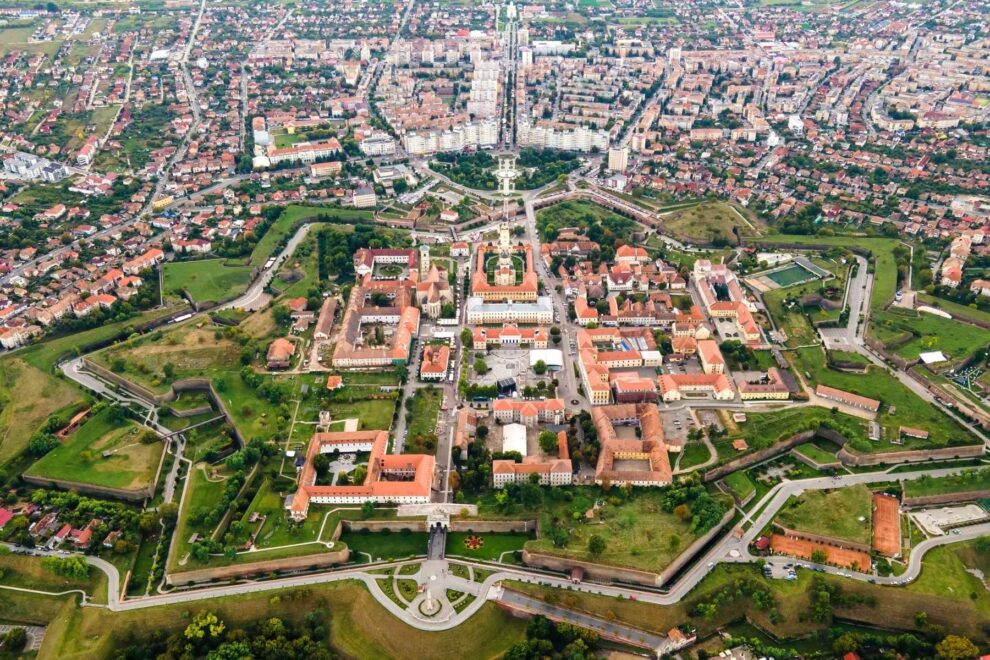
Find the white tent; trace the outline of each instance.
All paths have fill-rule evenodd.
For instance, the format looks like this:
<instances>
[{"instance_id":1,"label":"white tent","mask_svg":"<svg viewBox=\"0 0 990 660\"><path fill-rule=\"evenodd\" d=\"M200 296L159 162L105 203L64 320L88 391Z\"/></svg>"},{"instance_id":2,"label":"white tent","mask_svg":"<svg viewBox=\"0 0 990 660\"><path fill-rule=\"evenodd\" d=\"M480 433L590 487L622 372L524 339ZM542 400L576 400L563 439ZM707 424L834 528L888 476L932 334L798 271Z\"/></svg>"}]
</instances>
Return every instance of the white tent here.
<instances>
[{"instance_id":1,"label":"white tent","mask_svg":"<svg viewBox=\"0 0 990 660\"><path fill-rule=\"evenodd\" d=\"M503 452L515 451L524 457L527 455L527 431L525 426L521 424L508 424L503 427L503 437L502 448Z\"/></svg>"},{"instance_id":2,"label":"white tent","mask_svg":"<svg viewBox=\"0 0 990 660\"><path fill-rule=\"evenodd\" d=\"M535 349L530 351L530 367L535 366L538 361L542 360L550 370L557 370L563 368L563 355L561 350L557 349Z\"/></svg>"}]
</instances>

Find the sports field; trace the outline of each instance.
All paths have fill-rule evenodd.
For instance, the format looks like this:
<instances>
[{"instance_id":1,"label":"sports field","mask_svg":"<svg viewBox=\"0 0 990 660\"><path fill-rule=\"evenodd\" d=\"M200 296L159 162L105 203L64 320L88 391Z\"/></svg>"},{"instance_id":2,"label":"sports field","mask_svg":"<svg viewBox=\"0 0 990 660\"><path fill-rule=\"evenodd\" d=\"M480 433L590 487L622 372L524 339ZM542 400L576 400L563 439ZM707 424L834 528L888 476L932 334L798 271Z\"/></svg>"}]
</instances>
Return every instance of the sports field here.
<instances>
[{"instance_id":1,"label":"sports field","mask_svg":"<svg viewBox=\"0 0 990 660\"><path fill-rule=\"evenodd\" d=\"M232 298L245 291L250 282L252 269L247 266L227 265L224 259L208 259L195 261L166 263L163 267L163 289L166 296L183 290L196 303L225 301Z\"/></svg>"},{"instance_id":2,"label":"sports field","mask_svg":"<svg viewBox=\"0 0 990 660\"><path fill-rule=\"evenodd\" d=\"M868 570L871 564L870 556L866 552L816 543L803 539L787 537L780 534L772 534L771 539L771 547L774 552L810 560L814 552L821 551L825 553L826 563L861 570Z\"/></svg>"},{"instance_id":3,"label":"sports field","mask_svg":"<svg viewBox=\"0 0 990 660\"><path fill-rule=\"evenodd\" d=\"M900 508L897 498L878 493L873 495L873 531L872 548L878 552L891 556L900 554L901 548L901 539Z\"/></svg>"},{"instance_id":4,"label":"sports field","mask_svg":"<svg viewBox=\"0 0 990 660\"><path fill-rule=\"evenodd\" d=\"M817 278L816 276L798 264L793 263L780 269L767 272L764 276L774 282L780 287L784 288Z\"/></svg>"}]
</instances>

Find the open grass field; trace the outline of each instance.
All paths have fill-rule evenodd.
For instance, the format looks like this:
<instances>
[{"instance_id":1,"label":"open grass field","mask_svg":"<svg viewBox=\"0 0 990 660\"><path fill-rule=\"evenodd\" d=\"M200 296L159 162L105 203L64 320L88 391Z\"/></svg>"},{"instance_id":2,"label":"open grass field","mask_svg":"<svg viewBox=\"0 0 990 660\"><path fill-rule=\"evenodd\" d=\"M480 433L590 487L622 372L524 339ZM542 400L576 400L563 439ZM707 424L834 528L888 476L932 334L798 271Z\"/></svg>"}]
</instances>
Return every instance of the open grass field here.
<instances>
[{"instance_id":1,"label":"open grass field","mask_svg":"<svg viewBox=\"0 0 990 660\"><path fill-rule=\"evenodd\" d=\"M39 656L77 660L112 656L112 649L131 633L158 630L170 632L180 631L187 625L192 612L212 611L230 627L246 627L274 616L301 625L307 613L319 607L327 611L331 646L345 658L403 658L418 660L472 657L480 660L500 657L507 647L524 638L526 623L505 613L493 604L486 604L470 621L472 634L466 635L463 627L443 632L426 632L412 628L386 612L359 582L343 581L330 584L213 599L199 603L186 603L123 613L113 613L101 608L79 608L68 597L54 598L27 594L8 604L6 597L0 603L0 617L17 621L53 621Z\"/></svg>"},{"instance_id":2,"label":"open grass field","mask_svg":"<svg viewBox=\"0 0 990 660\"><path fill-rule=\"evenodd\" d=\"M33 433L50 415L67 408L82 407L87 399L86 395L64 380L59 379L29 363L19 353L0 360L0 465L25 449Z\"/></svg>"},{"instance_id":3,"label":"open grass field","mask_svg":"<svg viewBox=\"0 0 990 660\"><path fill-rule=\"evenodd\" d=\"M178 307L168 307L142 314L133 319L47 340L0 359L0 465L23 451L38 426L50 415L60 411L70 413L80 408L88 402L89 396L66 380L56 376L53 372L56 361L101 341L129 332L136 324L171 315Z\"/></svg>"},{"instance_id":4,"label":"open grass field","mask_svg":"<svg viewBox=\"0 0 990 660\"><path fill-rule=\"evenodd\" d=\"M197 376L214 378L240 369L240 347L230 339L223 338L217 339L212 328L198 328L190 323L160 333L156 332L114 345L91 355L90 359L104 367L113 370L128 379L156 391L166 392L173 380ZM172 379L165 376L166 365L171 365Z\"/></svg>"},{"instance_id":5,"label":"open grass field","mask_svg":"<svg viewBox=\"0 0 990 660\"><path fill-rule=\"evenodd\" d=\"M730 428L726 436L713 441L721 460L726 460L745 454L732 448L732 442L739 438L745 439L748 445L748 451L769 447L800 432L817 428L823 424L837 429L841 428L847 437L865 439L865 428L862 420L840 412L834 413L827 408L815 406L798 407L758 413L747 412L747 421Z\"/></svg>"},{"instance_id":6,"label":"open grass field","mask_svg":"<svg viewBox=\"0 0 990 660\"><path fill-rule=\"evenodd\" d=\"M42 53L51 57L57 52L62 42L57 40L33 43L28 43L34 29L29 27L12 27L0 30L0 55L5 55L15 50L32 54Z\"/></svg>"},{"instance_id":7,"label":"open grass field","mask_svg":"<svg viewBox=\"0 0 990 660\"><path fill-rule=\"evenodd\" d=\"M911 337L910 341L901 345L891 346L892 352L904 358L911 360L918 358L919 354L928 351L941 351L953 362L960 361L978 351L982 351L990 342L990 330L989 330L954 319L947 319L933 314L893 308L881 314L875 314L873 320L875 336L885 343L900 337Z\"/></svg>"},{"instance_id":8,"label":"open grass field","mask_svg":"<svg viewBox=\"0 0 990 660\"><path fill-rule=\"evenodd\" d=\"M425 555L427 551L428 534L424 532L415 532L368 533L348 532L341 535L340 539L351 551L353 561L368 561L370 557L376 560L390 560Z\"/></svg>"},{"instance_id":9,"label":"open grass field","mask_svg":"<svg viewBox=\"0 0 990 660\"><path fill-rule=\"evenodd\" d=\"M370 399L368 400L360 400L348 403L331 403L328 407L332 418L341 420L355 417L360 420L359 429L388 430L391 426L391 422L396 403L396 399Z\"/></svg>"},{"instance_id":10,"label":"open grass field","mask_svg":"<svg viewBox=\"0 0 990 660\"><path fill-rule=\"evenodd\" d=\"M971 444L975 441L963 428L936 408L927 404L887 371L873 366L865 374L841 372L826 367L823 349L811 346L787 354L791 362L812 388L819 383L879 400L883 403L877 421L884 427L885 437L879 442L861 442L853 444L857 450L866 452L889 451L945 446L949 444ZM899 426L907 426L929 430L929 439L903 438L903 444L892 444L889 439L897 439Z\"/></svg>"},{"instance_id":11,"label":"open grass field","mask_svg":"<svg viewBox=\"0 0 990 660\"><path fill-rule=\"evenodd\" d=\"M964 305L928 294L924 292L916 292L916 300L918 304L923 304L939 308L956 317L970 318L982 322L990 323L990 312L966 305Z\"/></svg>"},{"instance_id":12,"label":"open grass field","mask_svg":"<svg viewBox=\"0 0 990 660\"><path fill-rule=\"evenodd\" d=\"M675 238L689 242L733 244L737 243L736 232L743 237L759 236L764 229L760 221L750 218L747 213L726 202L708 202L681 210L676 211L662 217L662 223L665 230Z\"/></svg>"},{"instance_id":13,"label":"open grass field","mask_svg":"<svg viewBox=\"0 0 990 660\"><path fill-rule=\"evenodd\" d=\"M651 572L660 572L685 548L695 539L696 535L691 532L689 522L685 522L660 507L658 494L645 491L635 492L629 499L618 506L606 503L598 510L593 521L584 522L583 513L594 505L596 494L575 488L575 496L571 502L546 503L541 513L542 523L547 528L553 519L573 520L573 512L579 512L581 521L570 526L567 544L564 548L555 547L550 538L544 537L527 542L526 547L529 551L608 565L628 567ZM594 534L606 540L607 547L600 556L594 557L588 550L589 540ZM675 537L679 540L675 543L670 540Z\"/></svg>"},{"instance_id":14,"label":"open grass field","mask_svg":"<svg viewBox=\"0 0 990 660\"><path fill-rule=\"evenodd\" d=\"M777 516L775 521L792 529L860 543L869 544L871 537L872 493L864 484L827 491L821 490L809 491L798 497L793 497L786 503Z\"/></svg>"},{"instance_id":15,"label":"open grass field","mask_svg":"<svg viewBox=\"0 0 990 660\"><path fill-rule=\"evenodd\" d=\"M128 420L114 421L110 419L110 409L104 409L85 422L59 446L41 458L27 471L29 475L56 480L64 480L126 490L146 488L156 476L164 445L153 432ZM151 442L143 442L146 436L156 438Z\"/></svg>"},{"instance_id":16,"label":"open grass field","mask_svg":"<svg viewBox=\"0 0 990 660\"><path fill-rule=\"evenodd\" d=\"M904 491L905 495L914 497L950 493L978 491L990 489L990 468L969 470L961 470L959 474L945 477L934 478L927 476L914 480L904 482Z\"/></svg>"},{"instance_id":17,"label":"open grass field","mask_svg":"<svg viewBox=\"0 0 990 660\"><path fill-rule=\"evenodd\" d=\"M199 303L225 301L245 291L250 282L252 269L245 266L227 265L226 259L208 259L204 260L181 262L171 262L163 265L163 289L167 296L183 290L193 301Z\"/></svg>"},{"instance_id":18,"label":"open grass field","mask_svg":"<svg viewBox=\"0 0 990 660\"><path fill-rule=\"evenodd\" d=\"M32 556L16 555L4 549L0 551L0 585L29 589L35 589L54 592L80 589L92 596L97 596L96 602L106 602L106 575L101 571L91 567L88 578L80 579L58 575L43 567L41 558ZM3 590L4 597L11 592Z\"/></svg>"}]
</instances>

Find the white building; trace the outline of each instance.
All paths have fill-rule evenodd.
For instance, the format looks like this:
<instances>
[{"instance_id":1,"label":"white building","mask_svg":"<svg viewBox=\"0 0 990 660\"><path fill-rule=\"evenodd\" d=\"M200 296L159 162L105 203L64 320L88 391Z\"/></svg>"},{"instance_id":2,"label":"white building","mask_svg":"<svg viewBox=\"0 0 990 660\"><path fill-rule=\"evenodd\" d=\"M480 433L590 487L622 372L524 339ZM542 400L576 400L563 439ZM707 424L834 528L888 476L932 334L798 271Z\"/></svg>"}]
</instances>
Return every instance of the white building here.
<instances>
[{"instance_id":1,"label":"white building","mask_svg":"<svg viewBox=\"0 0 990 660\"><path fill-rule=\"evenodd\" d=\"M608 154L608 169L613 172L624 172L628 167L629 149L626 147L618 147L609 149Z\"/></svg>"},{"instance_id":2,"label":"white building","mask_svg":"<svg viewBox=\"0 0 990 660\"><path fill-rule=\"evenodd\" d=\"M521 118L518 125L517 140L520 145L583 152L589 152L596 149L602 151L608 148L609 142L608 132L600 129L592 129L582 126L577 126L571 130L562 130L552 127L532 126L528 119Z\"/></svg>"},{"instance_id":3,"label":"white building","mask_svg":"<svg viewBox=\"0 0 990 660\"><path fill-rule=\"evenodd\" d=\"M468 298L466 307L468 324L495 324L512 323L535 324L549 324L553 322L553 307L551 298L547 296L542 296L533 302L486 303L482 297L472 297Z\"/></svg>"},{"instance_id":4,"label":"white building","mask_svg":"<svg viewBox=\"0 0 990 660\"><path fill-rule=\"evenodd\" d=\"M498 125L496 119L486 119L479 122L468 122L444 131L408 132L403 136L404 147L412 155L420 155L448 151L460 151L469 147L482 148L495 146L498 139Z\"/></svg>"}]
</instances>

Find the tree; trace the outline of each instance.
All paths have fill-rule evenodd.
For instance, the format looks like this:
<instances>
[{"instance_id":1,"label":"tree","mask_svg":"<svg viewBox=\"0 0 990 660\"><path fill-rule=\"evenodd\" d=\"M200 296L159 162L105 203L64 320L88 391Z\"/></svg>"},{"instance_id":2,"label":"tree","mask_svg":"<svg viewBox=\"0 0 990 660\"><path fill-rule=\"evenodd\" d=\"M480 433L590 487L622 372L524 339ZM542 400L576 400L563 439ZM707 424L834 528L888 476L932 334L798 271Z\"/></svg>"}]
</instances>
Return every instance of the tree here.
<instances>
[{"instance_id":1,"label":"tree","mask_svg":"<svg viewBox=\"0 0 990 660\"><path fill-rule=\"evenodd\" d=\"M979 648L971 641L965 637L954 635L948 635L936 645L936 652L939 658L946 660L965 660L975 657L979 654Z\"/></svg>"},{"instance_id":2,"label":"tree","mask_svg":"<svg viewBox=\"0 0 990 660\"><path fill-rule=\"evenodd\" d=\"M600 556L605 550L607 546L605 539L596 534L590 537L588 543L588 550L594 557Z\"/></svg>"},{"instance_id":3,"label":"tree","mask_svg":"<svg viewBox=\"0 0 990 660\"><path fill-rule=\"evenodd\" d=\"M28 450L33 456L42 456L61 445L56 437L49 433L42 433L32 438L29 443Z\"/></svg>"},{"instance_id":4,"label":"tree","mask_svg":"<svg viewBox=\"0 0 990 660\"><path fill-rule=\"evenodd\" d=\"M10 630L2 639L2 645L0 645L5 654L15 654L23 650L27 642L27 637L26 630L22 627L17 627Z\"/></svg>"},{"instance_id":5,"label":"tree","mask_svg":"<svg viewBox=\"0 0 990 660\"><path fill-rule=\"evenodd\" d=\"M462 346L467 347L473 345L473 334L470 328L464 328L460 334L460 338Z\"/></svg>"},{"instance_id":6,"label":"tree","mask_svg":"<svg viewBox=\"0 0 990 660\"><path fill-rule=\"evenodd\" d=\"M173 502L162 504L159 508L159 513L164 521L167 523L173 523L177 520L179 508L177 504Z\"/></svg>"},{"instance_id":7,"label":"tree","mask_svg":"<svg viewBox=\"0 0 990 660\"><path fill-rule=\"evenodd\" d=\"M488 372L489 369L487 363L481 357L477 357L474 362L474 369L477 374L482 375Z\"/></svg>"},{"instance_id":8,"label":"tree","mask_svg":"<svg viewBox=\"0 0 990 660\"><path fill-rule=\"evenodd\" d=\"M371 517L374 514L375 506L374 502L369 500L364 502L361 507L361 517L366 519Z\"/></svg>"},{"instance_id":9,"label":"tree","mask_svg":"<svg viewBox=\"0 0 990 660\"><path fill-rule=\"evenodd\" d=\"M328 473L330 465L330 459L328 455L324 453L319 453L313 459L313 467L318 477L323 477Z\"/></svg>"},{"instance_id":10,"label":"tree","mask_svg":"<svg viewBox=\"0 0 990 660\"><path fill-rule=\"evenodd\" d=\"M545 361L541 359L536 362L533 367L534 372L538 375L542 375L546 373L547 369L547 365Z\"/></svg>"},{"instance_id":11,"label":"tree","mask_svg":"<svg viewBox=\"0 0 990 660\"><path fill-rule=\"evenodd\" d=\"M827 562L827 554L824 550L820 549L815 549L811 554L811 562L819 564L823 564Z\"/></svg>"},{"instance_id":12,"label":"tree","mask_svg":"<svg viewBox=\"0 0 990 660\"><path fill-rule=\"evenodd\" d=\"M220 636L225 629L225 625L214 613L206 611L201 611L195 615L192 622L185 628L184 635L187 640L201 640L208 637L214 639Z\"/></svg>"},{"instance_id":13,"label":"tree","mask_svg":"<svg viewBox=\"0 0 990 660\"><path fill-rule=\"evenodd\" d=\"M552 431L542 431L537 438L542 451L547 454L558 454L558 443L557 434Z\"/></svg>"},{"instance_id":14,"label":"tree","mask_svg":"<svg viewBox=\"0 0 990 660\"><path fill-rule=\"evenodd\" d=\"M53 556L45 557L42 561L42 566L47 570L60 576L78 580L85 580L89 575L90 567L82 555L75 555L63 558Z\"/></svg>"}]
</instances>

